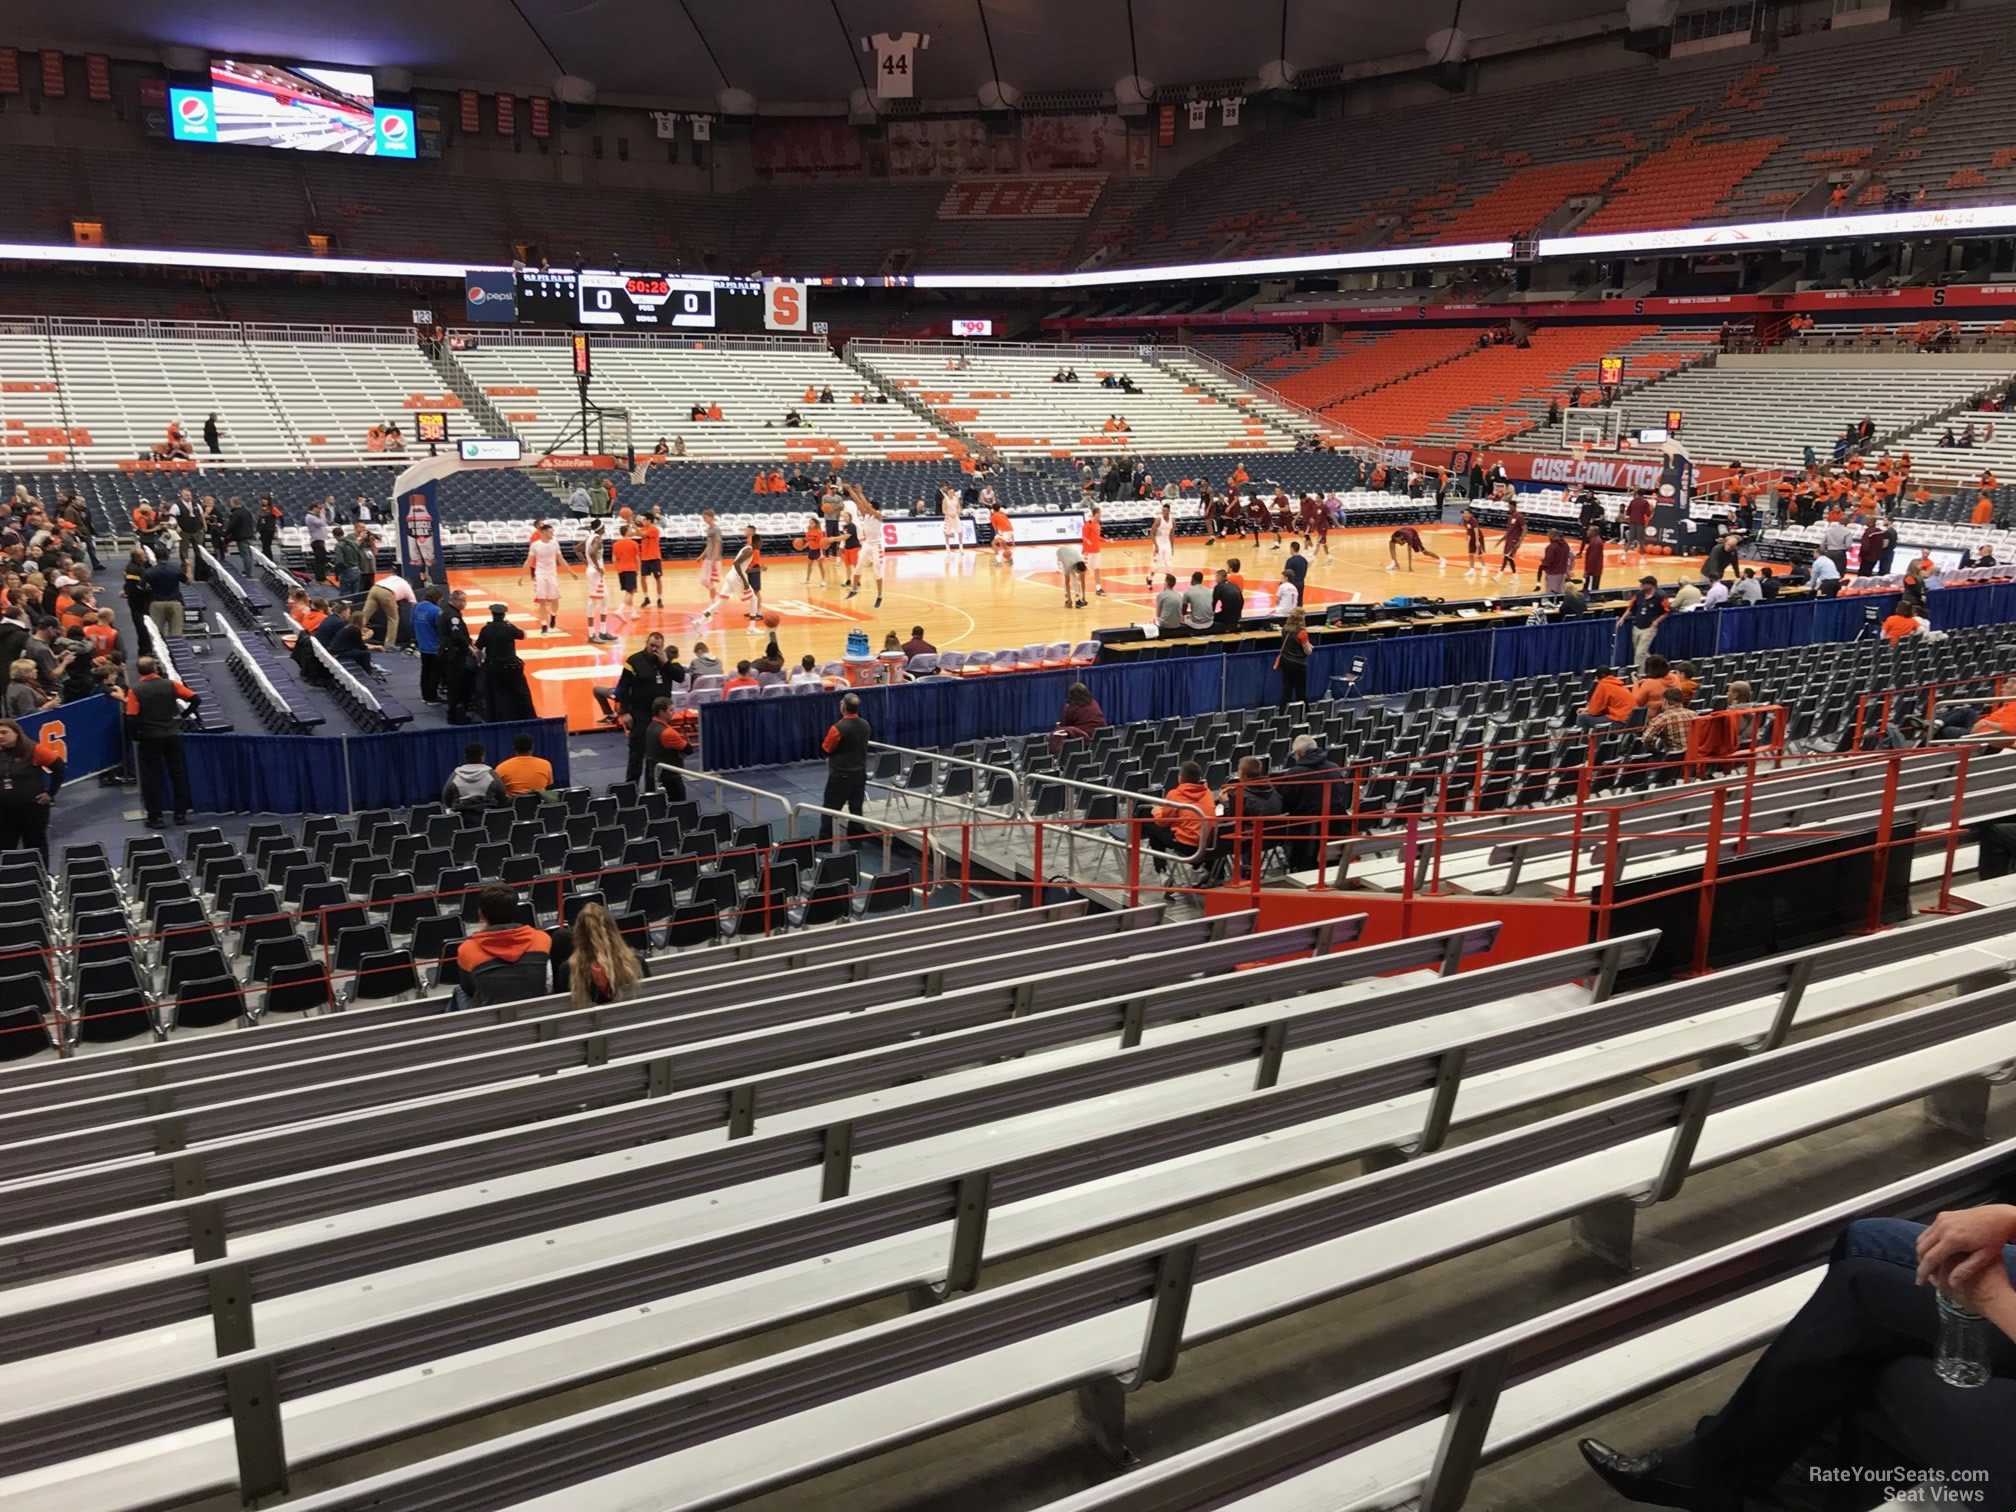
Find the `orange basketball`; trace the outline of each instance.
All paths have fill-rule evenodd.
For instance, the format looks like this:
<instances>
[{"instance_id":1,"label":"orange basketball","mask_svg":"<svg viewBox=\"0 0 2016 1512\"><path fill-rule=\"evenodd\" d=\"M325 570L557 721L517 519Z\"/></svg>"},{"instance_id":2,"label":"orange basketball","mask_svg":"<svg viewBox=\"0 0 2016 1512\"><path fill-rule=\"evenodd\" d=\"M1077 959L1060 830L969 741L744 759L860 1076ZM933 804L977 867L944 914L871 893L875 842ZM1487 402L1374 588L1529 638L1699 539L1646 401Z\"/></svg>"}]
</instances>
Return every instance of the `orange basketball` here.
<instances>
[{"instance_id":1,"label":"orange basketball","mask_svg":"<svg viewBox=\"0 0 2016 1512\"><path fill-rule=\"evenodd\" d=\"M793 538L791 542L792 549L801 552L807 549L806 537L801 536Z\"/></svg>"},{"instance_id":2,"label":"orange basketball","mask_svg":"<svg viewBox=\"0 0 2016 1512\"><path fill-rule=\"evenodd\" d=\"M774 610L765 612L762 616L762 623L766 628L775 629L781 624L781 615Z\"/></svg>"}]
</instances>

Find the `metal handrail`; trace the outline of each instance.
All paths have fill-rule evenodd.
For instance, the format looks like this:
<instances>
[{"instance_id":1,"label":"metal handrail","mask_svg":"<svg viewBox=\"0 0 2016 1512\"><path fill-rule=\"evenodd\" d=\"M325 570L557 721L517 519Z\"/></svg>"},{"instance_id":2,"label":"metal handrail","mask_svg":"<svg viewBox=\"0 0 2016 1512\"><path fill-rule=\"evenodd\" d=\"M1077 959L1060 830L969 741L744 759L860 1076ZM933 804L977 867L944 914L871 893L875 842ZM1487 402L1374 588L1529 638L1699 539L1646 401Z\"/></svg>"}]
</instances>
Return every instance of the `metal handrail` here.
<instances>
[{"instance_id":1,"label":"metal handrail","mask_svg":"<svg viewBox=\"0 0 2016 1512\"><path fill-rule=\"evenodd\" d=\"M936 762L965 767L990 774L1007 776L1014 785L1014 797L1011 814L1018 817L1024 813L1022 777L1014 769L932 751L895 745L891 743L871 740L868 745L869 751L886 751L909 757L926 758ZM953 800L940 799L957 807L977 807L973 805L962 805ZM871 785L887 787L892 785L875 782ZM914 790L900 789L906 792Z\"/></svg>"}]
</instances>

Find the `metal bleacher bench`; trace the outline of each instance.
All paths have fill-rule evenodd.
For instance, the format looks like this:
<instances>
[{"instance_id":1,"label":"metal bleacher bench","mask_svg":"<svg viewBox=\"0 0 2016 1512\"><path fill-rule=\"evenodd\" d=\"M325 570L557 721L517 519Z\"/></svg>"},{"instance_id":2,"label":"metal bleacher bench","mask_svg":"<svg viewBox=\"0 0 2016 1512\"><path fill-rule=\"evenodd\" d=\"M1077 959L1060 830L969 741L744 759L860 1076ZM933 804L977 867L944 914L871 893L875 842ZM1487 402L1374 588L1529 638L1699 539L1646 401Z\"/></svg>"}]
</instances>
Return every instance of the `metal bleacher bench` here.
<instances>
[{"instance_id":1,"label":"metal bleacher bench","mask_svg":"<svg viewBox=\"0 0 2016 1512\"><path fill-rule=\"evenodd\" d=\"M981 1265L1361 1154L1382 1168L1411 1146L1412 1164L1205 1229L1213 1259L1195 1271L1199 1319L1239 1292L1282 1312L1368 1279L1336 1246L1368 1221L1415 1224L1419 1237L1372 1247L1390 1263L1575 1213L1591 1249L1626 1256L1633 1196L1671 1197L1700 1143L1700 1164L1950 1082L2016 1053L2016 990L1998 988L1783 1050L1790 1028L2007 971L2012 909L1964 915L1618 998L1607 983L1652 947L1647 935L1438 978L1390 978L1301 1006L1280 997L1362 973L1441 963L1490 940L1453 934L1274 965L973 1027L498 1133L456 1137L458 1096L415 1103L410 1139L357 1163L341 1119L308 1126L322 1153L286 1131L268 1131L203 1194L159 1205L176 1153L14 1184L55 1227L0 1246L5 1274L54 1278L0 1297L0 1391L64 1408L12 1414L0 1436L0 1494L11 1506L77 1509L131 1496L275 1487L297 1466L584 1380L628 1371L876 1296L962 1292ZM1189 1294L1180 1241L1163 1242L709 1377L709 1412L683 1386L564 1421L580 1445L539 1428L454 1455L461 1506L497 1505L692 1444L675 1478L692 1505L712 1505L1062 1386L1083 1385L1092 1420L1117 1444L1116 1328L1139 1347L1145 1320L1164 1375L1183 1336L1182 1308L1146 1296ZM1593 1110L1438 1155L1449 1131L1609 1080L1748 1046L1762 1053ZM995 1351L991 1309L1040 1291L1047 1333ZM372 1506L430 1505L446 1460L372 1482ZM189 1267L118 1263L197 1245L218 1220L235 1232L228 1257ZM432 1258L453 1274L420 1291L332 1284ZM38 1365L87 1323L113 1350ZM132 1167L157 1172L115 1207L91 1194ZM613 1222L553 1255L554 1223ZM1500 1154L1510 1139L1563 1165L1539 1173ZM223 1361L200 1363L212 1341L174 1323L208 1314ZM157 1452L71 1457L172 1432ZM1941 1099L1941 1117L1969 1123L1973 1091ZM378 1202L363 1229L324 1214ZM1228 980L1254 1008L1213 1010ZM306 1504L364 1506L363 1486ZM942 1327L964 1353L933 1368ZM739 1110L764 1117L723 1146ZM485 1195L424 1193L479 1181ZM580 1486L572 1506L614 1505ZM1588 980L1565 1001L1549 984Z\"/></svg>"},{"instance_id":2,"label":"metal bleacher bench","mask_svg":"<svg viewBox=\"0 0 2016 1512\"><path fill-rule=\"evenodd\" d=\"M1168 1378L1183 1351L1350 1293L1405 1270L1564 1218L1675 1199L1689 1174L1998 1069L2016 1057L2016 987L2001 986L1793 1046L1785 1046L1454 1149L1434 1149L1453 1046L1365 1066L1338 1079L1359 1091L1428 1093L1423 1155L1404 1165L1127 1248L522 1430L295 1502L306 1510L508 1505L543 1512L722 1507L1037 1398L1073 1389L1090 1435L1115 1460L1125 1460L1124 1415L1128 1390ZM12 1419L5 1438L29 1446L11 1458L47 1459L88 1423L107 1433L145 1407L164 1411L165 1384ZM226 1375L270 1369L269 1382L295 1373L329 1386L349 1379L327 1341L322 1348L259 1353L203 1373L209 1413L228 1402ZM939 1184L936 1214L952 1217L987 1194L970 1172ZM726 1240L717 1240L707 1261L710 1279L735 1268ZM260 1463L242 1412L238 1453ZM741 1244L776 1238L745 1230Z\"/></svg>"},{"instance_id":3,"label":"metal bleacher bench","mask_svg":"<svg viewBox=\"0 0 2016 1512\"><path fill-rule=\"evenodd\" d=\"M2016 1177L2016 1141L2007 1141L1781 1224L1592 1299L1573 1304L1132 1472L1099 1487L1046 1504L1042 1512L1190 1512L1235 1508L1245 1512L1319 1512L1408 1501L1422 1512L1453 1512L1464 1504L1479 1468L1758 1346L1778 1330L1817 1285L1829 1247L1847 1224L1871 1213L1928 1220L1937 1212L2000 1200Z\"/></svg>"}]
</instances>

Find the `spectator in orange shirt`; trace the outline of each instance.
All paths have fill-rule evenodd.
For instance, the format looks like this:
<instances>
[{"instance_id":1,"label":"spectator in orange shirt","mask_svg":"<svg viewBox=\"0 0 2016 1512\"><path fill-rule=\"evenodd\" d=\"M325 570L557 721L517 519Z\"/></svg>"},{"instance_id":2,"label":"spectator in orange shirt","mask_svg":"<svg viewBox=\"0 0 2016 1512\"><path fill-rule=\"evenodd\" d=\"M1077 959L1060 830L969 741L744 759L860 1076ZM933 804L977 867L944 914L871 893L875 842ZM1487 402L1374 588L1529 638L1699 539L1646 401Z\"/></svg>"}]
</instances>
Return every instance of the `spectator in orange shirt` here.
<instances>
[{"instance_id":1,"label":"spectator in orange shirt","mask_svg":"<svg viewBox=\"0 0 2016 1512\"><path fill-rule=\"evenodd\" d=\"M525 732L514 737L512 756L498 763L494 770L508 798L534 793L544 793L553 787L554 773L551 763L533 753L533 737Z\"/></svg>"},{"instance_id":2,"label":"spectator in orange shirt","mask_svg":"<svg viewBox=\"0 0 2016 1512\"><path fill-rule=\"evenodd\" d=\"M1984 492L1978 499L1970 515L1970 522L1976 526L1987 526L1993 523L1995 512L1994 499Z\"/></svg>"},{"instance_id":3,"label":"spectator in orange shirt","mask_svg":"<svg viewBox=\"0 0 2016 1512\"><path fill-rule=\"evenodd\" d=\"M767 495L770 491L768 474L760 470L754 476L752 491L759 495Z\"/></svg>"},{"instance_id":4,"label":"spectator in orange shirt","mask_svg":"<svg viewBox=\"0 0 2016 1512\"><path fill-rule=\"evenodd\" d=\"M1911 635L1930 629L1925 620L1904 612L1901 603L1882 623L1882 634L1887 641L1895 643Z\"/></svg>"},{"instance_id":5,"label":"spectator in orange shirt","mask_svg":"<svg viewBox=\"0 0 2016 1512\"><path fill-rule=\"evenodd\" d=\"M1670 666L1666 659L1656 654L1647 656L1643 675L1632 689L1633 704L1639 709L1658 704L1667 688L1676 686L1670 674Z\"/></svg>"},{"instance_id":6,"label":"spectator in orange shirt","mask_svg":"<svg viewBox=\"0 0 2016 1512\"><path fill-rule=\"evenodd\" d=\"M769 475L769 492L774 495L780 495L789 492L789 486L782 472L773 469Z\"/></svg>"},{"instance_id":7,"label":"spectator in orange shirt","mask_svg":"<svg viewBox=\"0 0 2016 1512\"><path fill-rule=\"evenodd\" d=\"M724 681L722 691L724 695L740 688L755 688L759 686L758 679L753 675L752 664L749 660L739 660L735 673Z\"/></svg>"},{"instance_id":8,"label":"spectator in orange shirt","mask_svg":"<svg viewBox=\"0 0 2016 1512\"><path fill-rule=\"evenodd\" d=\"M1632 719L1637 707L1631 692L1613 668L1601 669L1585 710L1577 718L1577 728L1585 731L1620 727Z\"/></svg>"},{"instance_id":9,"label":"spectator in orange shirt","mask_svg":"<svg viewBox=\"0 0 2016 1512\"><path fill-rule=\"evenodd\" d=\"M715 401L707 406L706 415L708 420L717 422L722 420L723 416L722 407Z\"/></svg>"}]
</instances>

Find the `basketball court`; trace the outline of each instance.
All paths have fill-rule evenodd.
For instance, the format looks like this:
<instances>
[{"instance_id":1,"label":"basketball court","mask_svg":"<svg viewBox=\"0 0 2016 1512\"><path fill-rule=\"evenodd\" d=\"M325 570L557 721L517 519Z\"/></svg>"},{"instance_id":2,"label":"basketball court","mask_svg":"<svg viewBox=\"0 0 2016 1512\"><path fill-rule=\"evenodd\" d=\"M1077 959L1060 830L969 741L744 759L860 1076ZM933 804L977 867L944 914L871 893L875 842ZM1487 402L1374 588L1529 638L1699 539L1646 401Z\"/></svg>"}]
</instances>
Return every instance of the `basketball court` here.
<instances>
[{"instance_id":1,"label":"basketball court","mask_svg":"<svg viewBox=\"0 0 2016 1512\"><path fill-rule=\"evenodd\" d=\"M998 650L1032 643L1091 640L1094 631L1152 619L1154 589L1146 582L1151 547L1144 541L1108 542L1103 553L1105 597L1091 597L1086 609L1066 608L1053 546L1017 548L1012 567L996 566L990 550L969 548L961 557L930 549L885 554L883 606L877 610L871 579L850 599L836 558L824 582L815 567L808 582L803 556L768 556L763 567L763 608L778 615L777 641L789 664L810 653L822 664L841 658L849 630L865 628L876 651L891 630L902 643L917 624L938 650ZM591 645L586 640L584 573L573 561L561 580L560 634L536 633L530 581L511 569L455 570L450 581L469 594L469 619L479 627L491 603L504 603L528 635L521 648L536 707L542 716L566 717L572 730L592 730L601 719L591 688L614 683L624 660L653 631L664 633L686 661L701 642L728 667L761 654L769 631L748 619L740 598L730 598L707 620L700 616L709 601L695 562L666 562L664 582L668 603L622 617L614 573L608 579L615 644ZM1387 571L1389 526L1331 531L1329 557L1309 549L1308 602L1312 607L1404 596L1457 599L1512 585L1509 579L1465 579L1462 530L1449 526L1421 527L1424 543L1448 564L1417 557L1412 573ZM1272 596L1286 552L1269 531L1256 549L1250 535L1209 543L1202 537L1179 537L1175 546L1179 588L1196 569L1209 573L1237 558L1250 600L1258 589ZM1530 571L1545 539L1529 537L1520 561ZM1488 561L1496 563L1499 531L1487 532Z\"/></svg>"}]
</instances>

